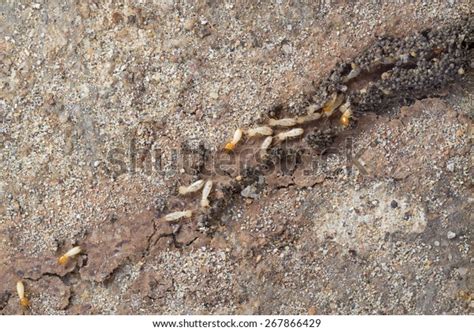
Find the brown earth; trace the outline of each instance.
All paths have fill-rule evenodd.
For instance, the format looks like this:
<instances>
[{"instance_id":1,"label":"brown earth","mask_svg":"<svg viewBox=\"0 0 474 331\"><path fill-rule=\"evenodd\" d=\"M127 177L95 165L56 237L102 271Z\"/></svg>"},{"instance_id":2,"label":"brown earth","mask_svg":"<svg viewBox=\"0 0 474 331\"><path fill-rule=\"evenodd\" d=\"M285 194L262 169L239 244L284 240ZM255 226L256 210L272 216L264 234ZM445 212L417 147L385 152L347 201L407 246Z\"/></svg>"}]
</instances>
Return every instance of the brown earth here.
<instances>
[{"instance_id":1,"label":"brown earth","mask_svg":"<svg viewBox=\"0 0 474 331\"><path fill-rule=\"evenodd\" d=\"M413 105L380 115L360 114L356 126L339 133L326 154L307 152L298 163L262 176L242 194L236 194L212 225L212 231L203 231L197 218L172 224L161 221L163 213L195 205L200 197L176 198L176 187L194 180L193 166L201 160L200 150L215 155L237 127L250 127L261 122L271 108L281 104L293 107L304 104L304 94L328 74L338 61L349 61L382 34L401 37L472 14L469 1L408 1L398 4L375 1L334 1L305 5L281 0L256 6L253 1L225 2L201 1L106 5L94 1L68 2L25 2L2 3L0 134L0 307L1 314L209 314L222 313L261 314L375 314L466 314L472 312L472 126L473 96L472 75L436 98L419 100ZM137 150L151 149L163 158L164 169L144 168L138 152L137 169L129 156L132 142ZM172 153L185 145L195 152L197 160L189 166L169 162ZM57 258L76 243L85 251L65 267L57 265ZM23 279L32 308L21 310L15 291L16 280ZM304 140L293 144L304 147Z\"/></svg>"}]
</instances>

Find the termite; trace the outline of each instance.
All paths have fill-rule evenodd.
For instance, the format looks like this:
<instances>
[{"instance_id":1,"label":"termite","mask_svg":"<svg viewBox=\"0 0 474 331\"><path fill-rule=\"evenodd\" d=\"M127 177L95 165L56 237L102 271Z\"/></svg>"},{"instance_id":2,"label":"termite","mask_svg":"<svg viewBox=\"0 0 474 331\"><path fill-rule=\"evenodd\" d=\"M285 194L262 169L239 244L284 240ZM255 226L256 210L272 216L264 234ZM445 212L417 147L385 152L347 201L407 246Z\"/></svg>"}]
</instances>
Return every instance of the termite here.
<instances>
[{"instance_id":1,"label":"termite","mask_svg":"<svg viewBox=\"0 0 474 331\"><path fill-rule=\"evenodd\" d=\"M296 128L291 130L279 133L276 137L277 137L279 141L283 141L290 138L294 138L299 136L303 134L304 132L305 131L301 128Z\"/></svg>"},{"instance_id":2,"label":"termite","mask_svg":"<svg viewBox=\"0 0 474 331\"><path fill-rule=\"evenodd\" d=\"M69 258L71 258L77 255L81 252L81 248L79 246L75 246L77 247L74 247L68 251L58 259L58 263L61 265L66 265L69 260Z\"/></svg>"},{"instance_id":3,"label":"termite","mask_svg":"<svg viewBox=\"0 0 474 331\"><path fill-rule=\"evenodd\" d=\"M307 110L307 114L311 115L312 114L319 110L319 109L316 104L311 104L313 105L309 105L306 110Z\"/></svg>"},{"instance_id":4,"label":"termite","mask_svg":"<svg viewBox=\"0 0 474 331\"><path fill-rule=\"evenodd\" d=\"M352 79L358 77L361 72L361 68L356 64L355 63L351 63L351 67L352 69L346 77L344 77L343 82L347 82Z\"/></svg>"},{"instance_id":5,"label":"termite","mask_svg":"<svg viewBox=\"0 0 474 331\"><path fill-rule=\"evenodd\" d=\"M347 102L339 108L342 114L340 118L340 122L344 127L348 127L350 123L350 119L352 116L352 111L350 107L350 103L348 102Z\"/></svg>"},{"instance_id":6,"label":"termite","mask_svg":"<svg viewBox=\"0 0 474 331\"><path fill-rule=\"evenodd\" d=\"M30 303L28 299L25 295L24 285L22 281L18 281L16 285L17 291L18 297L19 295L20 305L24 308L28 308L30 304Z\"/></svg>"},{"instance_id":7,"label":"termite","mask_svg":"<svg viewBox=\"0 0 474 331\"><path fill-rule=\"evenodd\" d=\"M276 120L278 119L270 119L269 121L269 125L272 126L277 126L288 127L295 126L297 123L296 119L292 118L283 118L283 119Z\"/></svg>"},{"instance_id":8,"label":"termite","mask_svg":"<svg viewBox=\"0 0 474 331\"><path fill-rule=\"evenodd\" d=\"M385 65L387 65L394 64L396 62L396 58L392 56L387 56L382 59L382 63Z\"/></svg>"},{"instance_id":9,"label":"termite","mask_svg":"<svg viewBox=\"0 0 474 331\"><path fill-rule=\"evenodd\" d=\"M335 93L331 96L330 100L327 101L323 107L323 112L326 117L330 117L335 109L339 107L342 103L344 100L344 95L342 94Z\"/></svg>"},{"instance_id":10,"label":"termite","mask_svg":"<svg viewBox=\"0 0 474 331\"><path fill-rule=\"evenodd\" d=\"M228 152L232 152L237 144L241 139L242 137L243 132L239 127L234 133L233 138L230 142L225 145L224 150Z\"/></svg>"},{"instance_id":11,"label":"termite","mask_svg":"<svg viewBox=\"0 0 474 331\"><path fill-rule=\"evenodd\" d=\"M313 113L311 114L310 114L303 116L297 118L296 121L299 124L305 124L305 123L317 120L321 118L321 113Z\"/></svg>"},{"instance_id":12,"label":"termite","mask_svg":"<svg viewBox=\"0 0 474 331\"><path fill-rule=\"evenodd\" d=\"M184 210L186 211L181 211L173 212L164 216L164 220L169 222L178 220L182 218L191 218L192 216L192 210Z\"/></svg>"},{"instance_id":13,"label":"termite","mask_svg":"<svg viewBox=\"0 0 474 331\"><path fill-rule=\"evenodd\" d=\"M271 136L266 138L265 139L262 143L260 149L260 154L262 157L266 156L267 151L271 144L273 140L273 136L272 138Z\"/></svg>"},{"instance_id":14,"label":"termite","mask_svg":"<svg viewBox=\"0 0 474 331\"><path fill-rule=\"evenodd\" d=\"M188 186L180 186L179 189L179 193L180 195L184 195L195 192L199 190L203 187L204 183L204 180L199 180L193 183Z\"/></svg>"},{"instance_id":15,"label":"termite","mask_svg":"<svg viewBox=\"0 0 474 331\"><path fill-rule=\"evenodd\" d=\"M263 136L270 136L273 134L273 130L271 127L267 126L264 126L260 127L249 129L246 132L246 133L249 137L253 137L258 135Z\"/></svg>"},{"instance_id":16,"label":"termite","mask_svg":"<svg viewBox=\"0 0 474 331\"><path fill-rule=\"evenodd\" d=\"M204 186L202 193L202 197L200 203L201 207L203 208L210 207L210 205L208 197L212 188L213 184L212 180L208 180Z\"/></svg>"}]
</instances>

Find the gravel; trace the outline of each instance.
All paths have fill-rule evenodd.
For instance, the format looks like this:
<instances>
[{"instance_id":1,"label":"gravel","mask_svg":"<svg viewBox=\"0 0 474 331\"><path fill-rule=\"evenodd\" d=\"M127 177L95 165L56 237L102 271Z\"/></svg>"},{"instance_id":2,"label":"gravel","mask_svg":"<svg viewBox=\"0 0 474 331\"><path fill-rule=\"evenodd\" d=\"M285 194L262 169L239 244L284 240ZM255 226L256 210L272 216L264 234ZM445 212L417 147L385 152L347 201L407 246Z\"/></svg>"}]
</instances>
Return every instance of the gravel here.
<instances>
[{"instance_id":1,"label":"gravel","mask_svg":"<svg viewBox=\"0 0 474 331\"><path fill-rule=\"evenodd\" d=\"M303 112L314 93L329 93L323 88L334 73L355 61L363 66L370 49L395 48L407 36L418 42L421 30L449 26L435 37L454 35L462 17L472 17L471 1L408 1L396 4L378 1L335 2L328 1L294 5L278 0L261 7L253 3L175 1L124 3L84 1L59 5L45 1L5 3L0 6L3 20L0 47L0 264L0 314L227 314L299 314L308 312L322 314L467 314L472 307L471 255L470 152L469 128L472 124L472 76L468 66L459 67L464 58L448 50L440 68L449 69L447 76L465 80L428 98L422 94L426 81L439 75L408 75L409 70L383 76L377 88L392 84L398 78L421 88L416 100L397 100L391 108L369 109L374 99L353 98L361 106L347 131L326 121L288 148L272 151L276 158L295 157L296 162L268 174L247 170L240 182L225 174L218 178L209 213L182 224L162 224L160 216L200 200L197 196L176 199L176 187L206 176L206 167L235 129L263 123L267 118ZM77 243L85 252L65 268L57 265L57 258ZM19 307L14 284L21 277L32 308L25 312ZM243 188L257 185L259 198L249 201L239 196ZM353 155L367 171L348 165L348 155ZM416 69L432 70L421 60ZM176 151L183 151L189 159L180 158ZM383 42L377 41L385 34L392 37Z\"/></svg>"}]
</instances>

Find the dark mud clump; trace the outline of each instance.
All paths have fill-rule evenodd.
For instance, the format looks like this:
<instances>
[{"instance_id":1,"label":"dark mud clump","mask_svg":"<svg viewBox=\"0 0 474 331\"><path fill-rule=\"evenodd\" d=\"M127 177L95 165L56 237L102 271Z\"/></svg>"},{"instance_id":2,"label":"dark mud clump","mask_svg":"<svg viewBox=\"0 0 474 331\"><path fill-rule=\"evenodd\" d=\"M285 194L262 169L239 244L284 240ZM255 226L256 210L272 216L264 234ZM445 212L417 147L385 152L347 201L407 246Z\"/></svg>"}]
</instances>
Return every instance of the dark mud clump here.
<instances>
[{"instance_id":1,"label":"dark mud clump","mask_svg":"<svg viewBox=\"0 0 474 331\"><path fill-rule=\"evenodd\" d=\"M468 71L473 69L474 17L467 17L452 25L426 30L403 39L384 37L379 40L351 62L337 65L326 80L321 83L316 93L312 96L310 101L320 107L334 93L342 93L350 103L353 110L357 112L362 112L366 111L379 112L389 109L393 106L407 105L413 103L417 99L432 96L451 83L463 79Z\"/></svg>"}]
</instances>

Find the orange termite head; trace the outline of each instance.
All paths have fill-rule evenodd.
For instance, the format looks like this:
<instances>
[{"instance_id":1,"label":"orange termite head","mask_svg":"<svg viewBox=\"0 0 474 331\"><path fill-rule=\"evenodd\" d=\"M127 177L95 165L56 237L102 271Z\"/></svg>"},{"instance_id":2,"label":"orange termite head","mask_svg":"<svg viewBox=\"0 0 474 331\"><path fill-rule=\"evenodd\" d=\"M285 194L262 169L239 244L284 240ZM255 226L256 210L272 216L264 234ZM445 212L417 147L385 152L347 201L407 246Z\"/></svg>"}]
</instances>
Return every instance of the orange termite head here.
<instances>
[{"instance_id":1,"label":"orange termite head","mask_svg":"<svg viewBox=\"0 0 474 331\"><path fill-rule=\"evenodd\" d=\"M349 109L345 111L340 118L340 122L342 126L347 127L348 127L350 123L350 119L352 116L352 111Z\"/></svg>"},{"instance_id":2,"label":"orange termite head","mask_svg":"<svg viewBox=\"0 0 474 331\"><path fill-rule=\"evenodd\" d=\"M224 150L228 152L232 152L235 148L238 142L241 140L243 133L242 129L238 128L234 133L233 137L231 141L225 145Z\"/></svg>"},{"instance_id":3,"label":"orange termite head","mask_svg":"<svg viewBox=\"0 0 474 331\"><path fill-rule=\"evenodd\" d=\"M350 121L349 117L343 116L341 116L340 121L340 122L344 127L348 127L350 123Z\"/></svg>"},{"instance_id":4,"label":"orange termite head","mask_svg":"<svg viewBox=\"0 0 474 331\"><path fill-rule=\"evenodd\" d=\"M233 152L235 148L236 145L234 143L230 142L226 144L224 148L225 151L229 153Z\"/></svg>"},{"instance_id":5,"label":"orange termite head","mask_svg":"<svg viewBox=\"0 0 474 331\"><path fill-rule=\"evenodd\" d=\"M20 305L24 308L29 308L30 304L29 300L27 299L29 298L24 297L20 299Z\"/></svg>"},{"instance_id":6,"label":"orange termite head","mask_svg":"<svg viewBox=\"0 0 474 331\"><path fill-rule=\"evenodd\" d=\"M66 265L69 259L69 257L64 255L58 258L58 264L63 265L63 266Z\"/></svg>"},{"instance_id":7,"label":"orange termite head","mask_svg":"<svg viewBox=\"0 0 474 331\"><path fill-rule=\"evenodd\" d=\"M328 117L332 115L333 111L341 105L345 98L343 94L333 93L328 101L324 104L323 109L323 113Z\"/></svg>"}]
</instances>

